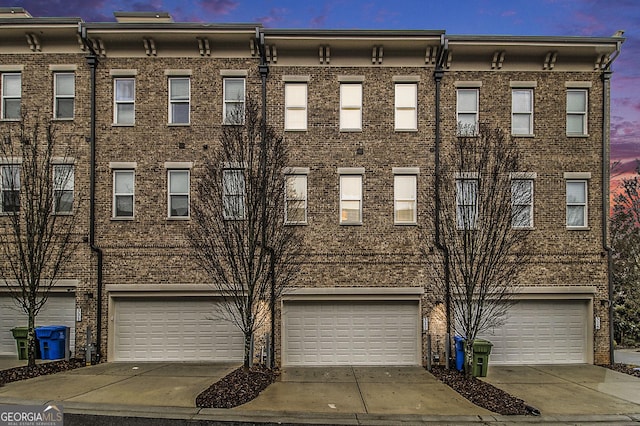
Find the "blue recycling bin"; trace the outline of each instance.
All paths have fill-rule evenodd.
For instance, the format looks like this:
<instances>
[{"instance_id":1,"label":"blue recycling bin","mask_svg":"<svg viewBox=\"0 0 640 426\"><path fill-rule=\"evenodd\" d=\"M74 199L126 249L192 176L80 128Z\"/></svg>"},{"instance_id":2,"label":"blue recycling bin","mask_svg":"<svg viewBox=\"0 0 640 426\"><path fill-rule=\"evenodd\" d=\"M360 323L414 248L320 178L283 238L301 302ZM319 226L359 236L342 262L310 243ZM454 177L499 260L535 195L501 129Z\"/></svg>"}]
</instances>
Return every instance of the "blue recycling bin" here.
<instances>
[{"instance_id":1,"label":"blue recycling bin","mask_svg":"<svg viewBox=\"0 0 640 426\"><path fill-rule=\"evenodd\" d=\"M456 369L459 371L463 371L464 367L464 357L465 359L464 345L465 339L460 336L454 336L454 339L456 351Z\"/></svg>"},{"instance_id":2,"label":"blue recycling bin","mask_svg":"<svg viewBox=\"0 0 640 426\"><path fill-rule=\"evenodd\" d=\"M35 329L37 337L40 343L40 351L43 360L56 360L65 358L66 354L66 337L68 333L67 331L68 327L64 326L42 326Z\"/></svg>"}]
</instances>

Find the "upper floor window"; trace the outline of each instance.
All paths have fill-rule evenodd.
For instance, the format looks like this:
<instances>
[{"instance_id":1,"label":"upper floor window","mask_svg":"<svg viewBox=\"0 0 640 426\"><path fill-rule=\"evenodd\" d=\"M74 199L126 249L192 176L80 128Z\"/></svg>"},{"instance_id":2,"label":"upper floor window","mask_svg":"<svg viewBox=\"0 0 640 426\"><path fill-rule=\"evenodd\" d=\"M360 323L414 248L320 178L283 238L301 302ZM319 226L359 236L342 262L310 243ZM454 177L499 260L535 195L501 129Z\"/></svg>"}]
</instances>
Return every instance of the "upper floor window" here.
<instances>
[{"instance_id":1,"label":"upper floor window","mask_svg":"<svg viewBox=\"0 0 640 426\"><path fill-rule=\"evenodd\" d=\"M362 175L340 175L340 224L362 224Z\"/></svg>"},{"instance_id":2,"label":"upper floor window","mask_svg":"<svg viewBox=\"0 0 640 426\"><path fill-rule=\"evenodd\" d=\"M186 77L170 77L168 81L169 83L169 124L190 124L190 78Z\"/></svg>"},{"instance_id":3,"label":"upper floor window","mask_svg":"<svg viewBox=\"0 0 640 426\"><path fill-rule=\"evenodd\" d=\"M533 227L533 179L511 179L511 194L512 216L512 228L529 228Z\"/></svg>"},{"instance_id":4,"label":"upper floor window","mask_svg":"<svg viewBox=\"0 0 640 426\"><path fill-rule=\"evenodd\" d=\"M20 211L20 166L15 164L11 164L9 165L0 165L2 198L1 203L1 213L15 213Z\"/></svg>"},{"instance_id":5,"label":"upper floor window","mask_svg":"<svg viewBox=\"0 0 640 426\"><path fill-rule=\"evenodd\" d=\"M567 110L566 127L567 135L587 135L587 107L588 91L584 89L571 89L567 91Z\"/></svg>"},{"instance_id":6,"label":"upper floor window","mask_svg":"<svg viewBox=\"0 0 640 426\"><path fill-rule=\"evenodd\" d=\"M456 180L456 217L458 229L469 230L477 229L478 205L478 180L474 178L462 178Z\"/></svg>"},{"instance_id":7,"label":"upper floor window","mask_svg":"<svg viewBox=\"0 0 640 426\"><path fill-rule=\"evenodd\" d=\"M303 224L307 223L307 175L301 174L290 174L285 176L285 223L290 224Z\"/></svg>"},{"instance_id":8,"label":"upper floor window","mask_svg":"<svg viewBox=\"0 0 640 426\"><path fill-rule=\"evenodd\" d=\"M395 130L417 130L417 84L413 83L395 83Z\"/></svg>"},{"instance_id":9,"label":"upper floor window","mask_svg":"<svg viewBox=\"0 0 640 426\"><path fill-rule=\"evenodd\" d=\"M70 164L58 164L53 166L54 188L54 211L58 214L69 214L73 212L74 194L74 166Z\"/></svg>"},{"instance_id":10,"label":"upper floor window","mask_svg":"<svg viewBox=\"0 0 640 426\"><path fill-rule=\"evenodd\" d=\"M512 89L512 135L533 135L533 89Z\"/></svg>"},{"instance_id":11,"label":"upper floor window","mask_svg":"<svg viewBox=\"0 0 640 426\"><path fill-rule=\"evenodd\" d=\"M415 224L417 221L417 175L394 175L394 224Z\"/></svg>"},{"instance_id":12,"label":"upper floor window","mask_svg":"<svg viewBox=\"0 0 640 426\"><path fill-rule=\"evenodd\" d=\"M238 125L244 123L245 93L245 78L224 78L224 92L223 119L224 124Z\"/></svg>"},{"instance_id":13,"label":"upper floor window","mask_svg":"<svg viewBox=\"0 0 640 426\"><path fill-rule=\"evenodd\" d=\"M340 83L340 130L362 130L362 83Z\"/></svg>"},{"instance_id":14,"label":"upper floor window","mask_svg":"<svg viewBox=\"0 0 640 426\"><path fill-rule=\"evenodd\" d=\"M241 220L245 219L246 211L246 190L244 170L242 169L225 169L223 172L223 216L225 220Z\"/></svg>"},{"instance_id":15,"label":"upper floor window","mask_svg":"<svg viewBox=\"0 0 640 426\"><path fill-rule=\"evenodd\" d=\"M457 118L458 134L461 136L470 136L478 134L477 133L479 102L479 90L474 88L457 89Z\"/></svg>"},{"instance_id":16,"label":"upper floor window","mask_svg":"<svg viewBox=\"0 0 640 426\"><path fill-rule=\"evenodd\" d=\"M285 83L285 130L307 130L307 83Z\"/></svg>"},{"instance_id":17,"label":"upper floor window","mask_svg":"<svg viewBox=\"0 0 640 426\"><path fill-rule=\"evenodd\" d=\"M169 218L180 218L189 217L190 213L190 170L168 170L168 214Z\"/></svg>"},{"instance_id":18,"label":"upper floor window","mask_svg":"<svg viewBox=\"0 0 640 426\"><path fill-rule=\"evenodd\" d=\"M566 226L569 228L582 228L587 226L587 180L566 180Z\"/></svg>"},{"instance_id":19,"label":"upper floor window","mask_svg":"<svg viewBox=\"0 0 640 426\"><path fill-rule=\"evenodd\" d=\"M21 117L21 73L3 73L1 81L2 86L1 91L2 102L1 109L2 107L1 115L2 119L11 120L19 120Z\"/></svg>"},{"instance_id":20,"label":"upper floor window","mask_svg":"<svg viewBox=\"0 0 640 426\"><path fill-rule=\"evenodd\" d=\"M58 72L54 74L54 119L74 119L75 88L75 77L74 73L68 72Z\"/></svg>"},{"instance_id":21,"label":"upper floor window","mask_svg":"<svg viewBox=\"0 0 640 426\"><path fill-rule=\"evenodd\" d=\"M134 170L113 170L113 218L133 218L134 214L135 200L135 174Z\"/></svg>"},{"instance_id":22,"label":"upper floor window","mask_svg":"<svg viewBox=\"0 0 640 426\"><path fill-rule=\"evenodd\" d=\"M114 124L129 125L133 125L135 122L135 78L114 78Z\"/></svg>"}]
</instances>

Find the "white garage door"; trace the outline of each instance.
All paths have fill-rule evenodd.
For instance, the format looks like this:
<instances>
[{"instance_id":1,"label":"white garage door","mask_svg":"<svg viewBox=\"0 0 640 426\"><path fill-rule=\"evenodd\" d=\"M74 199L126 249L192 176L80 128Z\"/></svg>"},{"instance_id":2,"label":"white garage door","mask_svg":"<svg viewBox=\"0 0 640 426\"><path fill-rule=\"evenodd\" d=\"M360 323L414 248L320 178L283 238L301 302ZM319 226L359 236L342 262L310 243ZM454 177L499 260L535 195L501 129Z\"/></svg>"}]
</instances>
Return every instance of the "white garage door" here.
<instances>
[{"instance_id":1,"label":"white garage door","mask_svg":"<svg viewBox=\"0 0 640 426\"><path fill-rule=\"evenodd\" d=\"M539 364L562 363L586 363L587 341L587 320L588 306L586 301L556 301L540 300L538 301L520 301L511 308L505 325L483 336L494 344L490 357L490 363L501 364Z\"/></svg>"},{"instance_id":2,"label":"white garage door","mask_svg":"<svg viewBox=\"0 0 640 426\"><path fill-rule=\"evenodd\" d=\"M284 303L283 317L284 321L284 365L415 365L420 363L420 335L418 305L417 301L344 302L327 301L319 302L292 302Z\"/></svg>"},{"instance_id":3,"label":"white garage door","mask_svg":"<svg viewBox=\"0 0 640 426\"><path fill-rule=\"evenodd\" d=\"M72 353L74 352L75 336L75 298L74 293L61 295L51 294L46 303L36 318L36 326L61 325L70 327L70 346ZM12 334L11 329L18 326L23 327L28 326L27 315L18 307L10 296L4 295L0 297L0 355L6 355L17 356L17 350L15 341Z\"/></svg>"},{"instance_id":4,"label":"white garage door","mask_svg":"<svg viewBox=\"0 0 640 426\"><path fill-rule=\"evenodd\" d=\"M239 329L227 321L215 317L221 315L220 302L210 298L184 298L115 299L114 358L118 361L132 361L137 360L160 361L168 360L177 361L243 361L243 336Z\"/></svg>"}]
</instances>

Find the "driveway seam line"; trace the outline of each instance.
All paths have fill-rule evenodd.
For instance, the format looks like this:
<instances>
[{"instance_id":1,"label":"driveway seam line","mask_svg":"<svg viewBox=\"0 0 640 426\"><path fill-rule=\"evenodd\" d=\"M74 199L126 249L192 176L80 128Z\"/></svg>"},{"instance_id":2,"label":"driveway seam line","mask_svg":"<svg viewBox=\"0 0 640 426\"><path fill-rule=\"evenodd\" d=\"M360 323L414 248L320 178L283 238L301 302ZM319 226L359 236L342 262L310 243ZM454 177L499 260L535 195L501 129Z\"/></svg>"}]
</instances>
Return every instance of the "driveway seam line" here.
<instances>
[{"instance_id":1,"label":"driveway seam line","mask_svg":"<svg viewBox=\"0 0 640 426\"><path fill-rule=\"evenodd\" d=\"M355 370L354 366L351 366L352 371L357 388L366 413L368 414L369 413L367 405L363 396L357 376Z\"/></svg>"}]
</instances>

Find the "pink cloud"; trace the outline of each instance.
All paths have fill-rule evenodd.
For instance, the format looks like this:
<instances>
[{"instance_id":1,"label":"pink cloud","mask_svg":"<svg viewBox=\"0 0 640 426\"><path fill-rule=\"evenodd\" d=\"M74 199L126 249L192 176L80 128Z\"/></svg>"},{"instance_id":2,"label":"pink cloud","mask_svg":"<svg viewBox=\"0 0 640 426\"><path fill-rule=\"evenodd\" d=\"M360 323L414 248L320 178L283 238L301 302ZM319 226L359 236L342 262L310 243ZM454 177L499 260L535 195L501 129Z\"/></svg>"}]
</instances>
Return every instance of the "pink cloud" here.
<instances>
[{"instance_id":1,"label":"pink cloud","mask_svg":"<svg viewBox=\"0 0 640 426\"><path fill-rule=\"evenodd\" d=\"M208 12L212 13L215 15L225 15L229 13L237 8L239 4L237 1L229 0L200 0L199 2L203 9Z\"/></svg>"},{"instance_id":2,"label":"pink cloud","mask_svg":"<svg viewBox=\"0 0 640 426\"><path fill-rule=\"evenodd\" d=\"M285 18L289 11L285 8L272 8L266 16L259 17L255 18L255 21L260 22L265 26L271 26L276 25L285 21Z\"/></svg>"}]
</instances>

